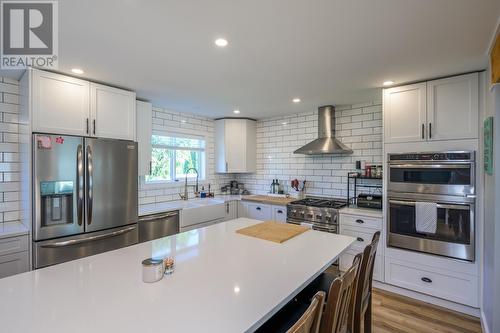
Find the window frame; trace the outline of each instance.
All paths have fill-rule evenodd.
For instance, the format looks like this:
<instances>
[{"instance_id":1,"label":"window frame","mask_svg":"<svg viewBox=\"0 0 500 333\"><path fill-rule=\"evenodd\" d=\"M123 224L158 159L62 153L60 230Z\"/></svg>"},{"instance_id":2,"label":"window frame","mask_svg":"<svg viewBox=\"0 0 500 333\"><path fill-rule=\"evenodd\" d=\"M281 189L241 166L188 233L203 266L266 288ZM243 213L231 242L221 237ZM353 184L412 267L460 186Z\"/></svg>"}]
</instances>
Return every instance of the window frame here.
<instances>
[{"instance_id":1,"label":"window frame","mask_svg":"<svg viewBox=\"0 0 500 333\"><path fill-rule=\"evenodd\" d=\"M206 180L207 158L207 135L193 134L178 132L172 132L153 132L151 136L151 149L164 149L173 152L170 161L171 179L163 180L147 180L147 176L143 178L145 185L164 184L177 184L184 180L184 174L181 179L176 173L176 151L195 151L199 153L200 165L198 169L198 178L200 182ZM152 141L154 136L170 137L184 139L194 139L203 141L205 147L201 148L196 148L175 146L164 144L153 144ZM196 180L196 175L194 172L187 175L188 182Z\"/></svg>"}]
</instances>

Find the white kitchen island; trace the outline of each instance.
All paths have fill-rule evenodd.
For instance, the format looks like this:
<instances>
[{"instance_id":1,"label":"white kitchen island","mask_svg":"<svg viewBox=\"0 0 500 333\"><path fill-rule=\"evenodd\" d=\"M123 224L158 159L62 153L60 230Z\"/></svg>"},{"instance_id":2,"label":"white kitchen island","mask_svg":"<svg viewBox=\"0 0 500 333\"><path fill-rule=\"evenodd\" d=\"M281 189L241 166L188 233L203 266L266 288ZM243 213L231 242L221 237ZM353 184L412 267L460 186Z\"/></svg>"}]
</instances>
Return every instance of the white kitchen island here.
<instances>
[{"instance_id":1,"label":"white kitchen island","mask_svg":"<svg viewBox=\"0 0 500 333\"><path fill-rule=\"evenodd\" d=\"M6 278L0 280L0 332L74 333L119 332L123 333L168 332L206 332L221 333L250 332L256 329L338 258L355 240L351 237L310 230L282 244L275 243L237 234L236 230L262 221L242 218L97 255ZM153 284L143 283L141 261L147 257L175 256L175 273Z\"/></svg>"}]
</instances>

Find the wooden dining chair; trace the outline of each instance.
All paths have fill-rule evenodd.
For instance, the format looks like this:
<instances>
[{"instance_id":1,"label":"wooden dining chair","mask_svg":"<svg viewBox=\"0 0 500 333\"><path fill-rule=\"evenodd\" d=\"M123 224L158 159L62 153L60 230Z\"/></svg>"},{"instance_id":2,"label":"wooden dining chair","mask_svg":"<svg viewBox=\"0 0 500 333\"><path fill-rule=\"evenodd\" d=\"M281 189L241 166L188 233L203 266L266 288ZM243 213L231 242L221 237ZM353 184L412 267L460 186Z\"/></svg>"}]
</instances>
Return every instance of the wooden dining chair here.
<instances>
[{"instance_id":1,"label":"wooden dining chair","mask_svg":"<svg viewBox=\"0 0 500 333\"><path fill-rule=\"evenodd\" d=\"M323 333L347 333L350 326L349 320L353 318L352 314L353 308L352 298L356 292L356 279L359 266L363 255L360 253L354 257L353 263L349 270L341 277L336 278L331 284L329 290L326 304L321 321L320 332Z\"/></svg>"},{"instance_id":2,"label":"wooden dining chair","mask_svg":"<svg viewBox=\"0 0 500 333\"><path fill-rule=\"evenodd\" d=\"M318 333L320 325L321 319L325 296L325 293L319 290L312 299L311 303L304 313L299 319L286 333Z\"/></svg>"},{"instance_id":3,"label":"wooden dining chair","mask_svg":"<svg viewBox=\"0 0 500 333\"><path fill-rule=\"evenodd\" d=\"M361 323L364 322L364 333L371 333L372 321L372 285L374 264L376 257L376 252L380 237L380 231L377 231L373 236L371 244L365 247L362 256L361 265L360 263L356 284L356 291L351 300L353 311L351 312L352 317L349 321L350 327L349 329L350 333L361 333Z\"/></svg>"}]
</instances>

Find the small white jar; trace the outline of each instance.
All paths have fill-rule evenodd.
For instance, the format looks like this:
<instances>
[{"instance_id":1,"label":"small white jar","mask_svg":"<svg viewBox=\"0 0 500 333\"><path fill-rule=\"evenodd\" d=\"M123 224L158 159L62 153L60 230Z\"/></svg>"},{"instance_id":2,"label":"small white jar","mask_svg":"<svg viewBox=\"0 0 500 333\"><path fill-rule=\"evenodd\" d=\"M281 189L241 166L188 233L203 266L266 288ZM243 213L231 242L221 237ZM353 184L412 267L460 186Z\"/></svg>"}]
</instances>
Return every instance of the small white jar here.
<instances>
[{"instance_id":1,"label":"small white jar","mask_svg":"<svg viewBox=\"0 0 500 333\"><path fill-rule=\"evenodd\" d=\"M152 283L161 280L164 274L164 265L163 260L159 259L148 258L142 261L142 276L143 282L148 283Z\"/></svg>"}]
</instances>

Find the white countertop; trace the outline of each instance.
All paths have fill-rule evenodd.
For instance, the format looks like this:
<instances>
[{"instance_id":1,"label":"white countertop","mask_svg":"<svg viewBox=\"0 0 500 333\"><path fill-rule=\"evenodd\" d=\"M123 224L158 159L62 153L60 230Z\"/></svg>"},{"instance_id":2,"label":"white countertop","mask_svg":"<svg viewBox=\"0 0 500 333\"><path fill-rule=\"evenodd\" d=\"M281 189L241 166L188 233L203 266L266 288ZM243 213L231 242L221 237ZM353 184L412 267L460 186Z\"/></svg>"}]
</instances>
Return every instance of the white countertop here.
<instances>
[{"instance_id":1,"label":"white countertop","mask_svg":"<svg viewBox=\"0 0 500 333\"><path fill-rule=\"evenodd\" d=\"M187 208L192 208L223 203L230 201L237 201L241 200L241 195L222 195L212 198L200 198L185 200L178 200L153 204L139 205L139 216L141 216L158 213L170 211L181 210Z\"/></svg>"},{"instance_id":2,"label":"white countertop","mask_svg":"<svg viewBox=\"0 0 500 333\"><path fill-rule=\"evenodd\" d=\"M29 229L23 224L19 222L3 222L5 223L0 223L0 239L10 237L12 237L29 234Z\"/></svg>"},{"instance_id":3,"label":"white countertop","mask_svg":"<svg viewBox=\"0 0 500 333\"><path fill-rule=\"evenodd\" d=\"M341 208L339 212L342 214L359 215L376 218L382 218L383 214L382 210L366 208L360 208L353 206L349 206L351 207L347 207Z\"/></svg>"},{"instance_id":4,"label":"white countertop","mask_svg":"<svg viewBox=\"0 0 500 333\"><path fill-rule=\"evenodd\" d=\"M203 332L232 333L252 331L265 321L329 265L356 240L351 237L310 230L282 244L275 243L238 234L234 231L261 221L240 218L230 221L97 255L6 278L0 280L0 325L2 332L37 332L42 333L75 332L119 332L123 333L152 332ZM176 273L152 284L143 283L141 279L141 260L152 257L175 256Z\"/></svg>"}]
</instances>

